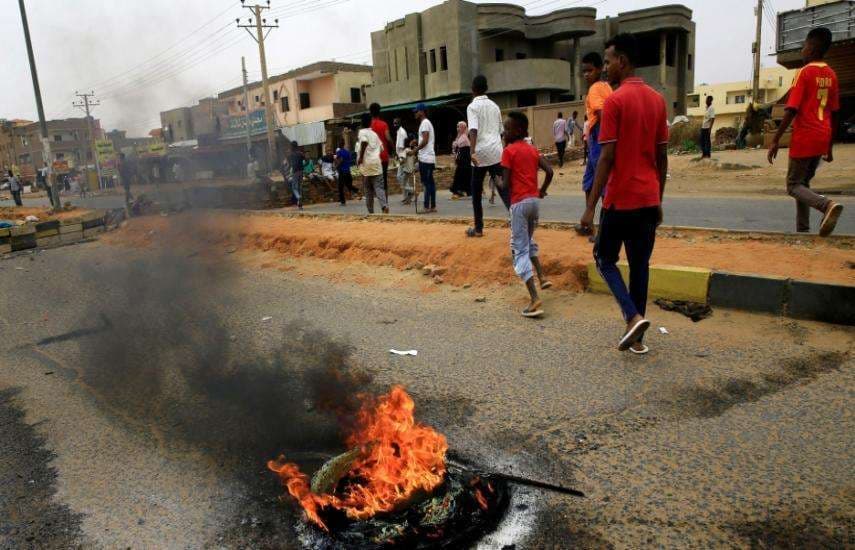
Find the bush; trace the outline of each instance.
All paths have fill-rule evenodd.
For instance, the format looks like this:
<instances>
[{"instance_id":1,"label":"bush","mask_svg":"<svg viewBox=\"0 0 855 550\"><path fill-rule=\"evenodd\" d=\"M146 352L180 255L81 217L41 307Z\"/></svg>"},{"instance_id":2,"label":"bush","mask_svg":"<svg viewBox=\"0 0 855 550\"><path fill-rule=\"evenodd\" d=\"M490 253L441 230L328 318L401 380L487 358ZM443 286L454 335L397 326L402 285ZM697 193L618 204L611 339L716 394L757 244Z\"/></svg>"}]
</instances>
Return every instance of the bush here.
<instances>
[{"instance_id":1,"label":"bush","mask_svg":"<svg viewBox=\"0 0 855 550\"><path fill-rule=\"evenodd\" d=\"M731 143L735 142L738 135L738 129L731 127L721 127L716 131L714 136L713 143L717 145L722 145Z\"/></svg>"},{"instance_id":2,"label":"bush","mask_svg":"<svg viewBox=\"0 0 855 550\"><path fill-rule=\"evenodd\" d=\"M670 132L669 147L674 149L689 150L697 150L701 124L699 121L691 121L688 123L682 123L674 125L670 128Z\"/></svg>"}]
</instances>

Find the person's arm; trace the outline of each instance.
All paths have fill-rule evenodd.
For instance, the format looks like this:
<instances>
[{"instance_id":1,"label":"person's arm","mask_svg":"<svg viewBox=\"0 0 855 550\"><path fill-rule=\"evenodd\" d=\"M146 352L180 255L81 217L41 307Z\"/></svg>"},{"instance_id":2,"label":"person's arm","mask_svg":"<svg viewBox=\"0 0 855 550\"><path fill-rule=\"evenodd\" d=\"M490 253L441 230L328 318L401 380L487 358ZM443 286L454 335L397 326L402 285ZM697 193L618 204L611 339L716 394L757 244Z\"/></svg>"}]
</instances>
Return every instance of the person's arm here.
<instances>
[{"instance_id":1,"label":"person's arm","mask_svg":"<svg viewBox=\"0 0 855 550\"><path fill-rule=\"evenodd\" d=\"M767 158L769 163L772 164L776 157L780 147L780 140L795 118L797 114L797 109L795 108L787 107L782 121L777 130L769 148Z\"/></svg>"},{"instance_id":2,"label":"person's arm","mask_svg":"<svg viewBox=\"0 0 855 550\"><path fill-rule=\"evenodd\" d=\"M470 144L472 153L471 154L472 163L475 167L479 165L477 157L475 153L477 144L478 133L478 129L471 129L469 133Z\"/></svg>"},{"instance_id":3,"label":"person's arm","mask_svg":"<svg viewBox=\"0 0 855 550\"><path fill-rule=\"evenodd\" d=\"M609 142L611 143L601 144L601 152L597 166L593 186L588 198L585 212L579 224L584 228L592 228L594 216L597 204L607 183L614 165L615 158L616 142Z\"/></svg>"},{"instance_id":4,"label":"person's arm","mask_svg":"<svg viewBox=\"0 0 855 550\"><path fill-rule=\"evenodd\" d=\"M539 159L539 168L545 172L545 178L544 182L541 187L539 192L540 198L545 198L547 195L547 191L552 181L554 176L554 172L552 167L550 163L542 156Z\"/></svg>"},{"instance_id":5,"label":"person's arm","mask_svg":"<svg viewBox=\"0 0 855 550\"><path fill-rule=\"evenodd\" d=\"M430 132L428 131L422 131L421 134L421 139L416 150L419 151L425 148L427 145L429 141Z\"/></svg>"},{"instance_id":6,"label":"person's arm","mask_svg":"<svg viewBox=\"0 0 855 550\"><path fill-rule=\"evenodd\" d=\"M657 226L662 224L663 219L662 200L664 197L664 192L666 184L668 171L668 143L660 143L657 147L657 155L656 159L660 188L660 202Z\"/></svg>"},{"instance_id":7,"label":"person's arm","mask_svg":"<svg viewBox=\"0 0 855 550\"><path fill-rule=\"evenodd\" d=\"M502 189L510 189L511 175L511 170L507 167L503 167L503 176L501 186Z\"/></svg>"},{"instance_id":8,"label":"person's arm","mask_svg":"<svg viewBox=\"0 0 855 550\"><path fill-rule=\"evenodd\" d=\"M359 150L357 166L361 166L363 162L364 158L364 155L368 145L367 141L361 141L360 144L360 148Z\"/></svg>"}]
</instances>

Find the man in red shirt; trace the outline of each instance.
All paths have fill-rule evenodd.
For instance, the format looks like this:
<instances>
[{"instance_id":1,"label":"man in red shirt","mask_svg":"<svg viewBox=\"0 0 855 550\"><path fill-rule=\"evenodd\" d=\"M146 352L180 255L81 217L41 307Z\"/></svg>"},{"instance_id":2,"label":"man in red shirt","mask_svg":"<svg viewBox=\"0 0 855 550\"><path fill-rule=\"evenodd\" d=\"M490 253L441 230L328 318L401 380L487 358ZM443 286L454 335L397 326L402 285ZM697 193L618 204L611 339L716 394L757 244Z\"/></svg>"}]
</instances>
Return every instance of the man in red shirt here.
<instances>
[{"instance_id":1,"label":"man in red shirt","mask_svg":"<svg viewBox=\"0 0 855 550\"><path fill-rule=\"evenodd\" d=\"M531 301L528 307L523 310L522 315L526 317L540 317L543 313L534 278L535 270L542 290L549 288L553 285L544 278L542 267L538 259L539 247L532 237L539 219L539 201L544 197L553 178L553 170L550 164L543 158L535 147L528 143L524 139L528 134L529 119L521 112L510 112L504 123L504 135L507 144L502 153L501 161L504 193L510 196L511 238L511 249L515 273L524 281L529 292ZM538 188L538 169L544 170L546 176L542 187Z\"/></svg>"},{"instance_id":2,"label":"man in red shirt","mask_svg":"<svg viewBox=\"0 0 855 550\"><path fill-rule=\"evenodd\" d=\"M810 190L809 186L821 159L832 162L833 131L836 126L836 117L840 107L838 80L836 74L823 60L832 43L832 32L826 28L815 28L809 32L802 50L804 66L797 75L787 101L785 116L769 148L768 159L771 165L776 157L781 138L792 122L793 129L789 151L789 163L787 179L787 191L797 202L797 232L810 232L810 207L815 208L824 214L820 228L819 236L827 236L832 233L843 209L842 205L834 202Z\"/></svg>"},{"instance_id":3,"label":"man in red shirt","mask_svg":"<svg viewBox=\"0 0 855 550\"><path fill-rule=\"evenodd\" d=\"M622 351L629 349L640 355L649 350L641 341L650 324L645 318L649 276L649 260L653 252L656 229L662 220L661 204L666 179L668 134L667 113L664 98L634 74L639 56L639 47L634 36L623 33L606 42L605 69L612 87L620 86L604 103L599 138L602 148L592 190L588 197L587 207L580 223L583 228L591 229L596 207L604 186L606 190L601 213L600 227L594 249L594 256L598 270L618 302L628 326L617 347ZM616 265L622 245L626 249L630 282L628 290Z\"/></svg>"},{"instance_id":4,"label":"man in red shirt","mask_svg":"<svg viewBox=\"0 0 855 550\"><path fill-rule=\"evenodd\" d=\"M384 190L388 198L388 177L389 153L391 149L391 135L388 124L380 117L381 107L376 103L372 103L369 107L371 118L371 128L379 137L383 147L381 154L382 176Z\"/></svg>"}]
</instances>

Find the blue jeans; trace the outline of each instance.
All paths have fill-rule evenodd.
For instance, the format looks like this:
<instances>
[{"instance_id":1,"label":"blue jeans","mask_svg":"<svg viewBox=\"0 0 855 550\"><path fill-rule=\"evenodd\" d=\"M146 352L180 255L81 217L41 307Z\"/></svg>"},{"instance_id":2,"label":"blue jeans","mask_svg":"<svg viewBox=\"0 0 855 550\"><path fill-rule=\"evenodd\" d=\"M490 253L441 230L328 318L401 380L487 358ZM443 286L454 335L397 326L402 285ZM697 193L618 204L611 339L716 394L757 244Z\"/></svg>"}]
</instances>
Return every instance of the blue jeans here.
<instances>
[{"instance_id":1,"label":"blue jeans","mask_svg":"<svg viewBox=\"0 0 855 550\"><path fill-rule=\"evenodd\" d=\"M594 250L594 257L598 271L610 289L618 303L627 322L636 315L645 316L648 293L649 273L649 261L654 248L656 230L658 219L658 207L648 207L639 209L622 211L611 208L602 210L600 226ZM619 258L621 246L625 247L629 270L629 290L626 285L616 264Z\"/></svg>"},{"instance_id":2,"label":"blue jeans","mask_svg":"<svg viewBox=\"0 0 855 550\"><path fill-rule=\"evenodd\" d=\"M419 162L419 170L422 184L424 188L424 208L427 209L436 208L436 186L434 176L435 164Z\"/></svg>"},{"instance_id":3,"label":"blue jeans","mask_svg":"<svg viewBox=\"0 0 855 550\"><path fill-rule=\"evenodd\" d=\"M294 172L291 178L290 185L292 194L298 205L302 205L302 188L303 172Z\"/></svg>"},{"instance_id":4,"label":"blue jeans","mask_svg":"<svg viewBox=\"0 0 855 550\"><path fill-rule=\"evenodd\" d=\"M599 123L589 130L588 143L588 160L583 178L583 190L587 193L592 189L596 172L598 162L601 152L601 146L598 141L600 128Z\"/></svg>"}]
</instances>

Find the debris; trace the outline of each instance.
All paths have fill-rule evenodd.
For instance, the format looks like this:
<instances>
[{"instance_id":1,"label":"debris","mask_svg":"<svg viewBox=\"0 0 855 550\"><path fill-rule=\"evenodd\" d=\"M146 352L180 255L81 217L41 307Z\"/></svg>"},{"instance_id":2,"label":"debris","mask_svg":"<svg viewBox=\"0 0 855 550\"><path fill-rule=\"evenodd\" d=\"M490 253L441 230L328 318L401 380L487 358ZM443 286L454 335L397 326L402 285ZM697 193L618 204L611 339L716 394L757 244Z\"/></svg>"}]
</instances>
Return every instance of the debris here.
<instances>
[{"instance_id":1,"label":"debris","mask_svg":"<svg viewBox=\"0 0 855 550\"><path fill-rule=\"evenodd\" d=\"M53 375L54 373L54 371L48 371L43 374L47 376L49 375Z\"/></svg>"},{"instance_id":2,"label":"debris","mask_svg":"<svg viewBox=\"0 0 855 550\"><path fill-rule=\"evenodd\" d=\"M236 247L232 247L226 250L227 255L228 254L232 254L236 252L237 250L237 248Z\"/></svg>"},{"instance_id":3,"label":"debris","mask_svg":"<svg viewBox=\"0 0 855 550\"><path fill-rule=\"evenodd\" d=\"M25 217L25 221L30 222L38 222L39 220L39 218L33 215L29 215Z\"/></svg>"},{"instance_id":4,"label":"debris","mask_svg":"<svg viewBox=\"0 0 855 550\"><path fill-rule=\"evenodd\" d=\"M383 320L380 320L379 322L380 324L389 325L393 324L397 322L397 319L387 319Z\"/></svg>"},{"instance_id":5,"label":"debris","mask_svg":"<svg viewBox=\"0 0 855 550\"><path fill-rule=\"evenodd\" d=\"M267 322L271 320L272 320L273 317L269 316L266 316L261 319L262 322Z\"/></svg>"},{"instance_id":6,"label":"debris","mask_svg":"<svg viewBox=\"0 0 855 550\"><path fill-rule=\"evenodd\" d=\"M668 300L659 298L653 302L664 310L678 312L688 317L694 322L698 322L711 316L713 311L710 305L693 302L678 300Z\"/></svg>"},{"instance_id":7,"label":"debris","mask_svg":"<svg viewBox=\"0 0 855 550\"><path fill-rule=\"evenodd\" d=\"M443 283L444 282L442 277L439 275L434 275L433 278L434 283L438 285Z\"/></svg>"},{"instance_id":8,"label":"debris","mask_svg":"<svg viewBox=\"0 0 855 550\"><path fill-rule=\"evenodd\" d=\"M419 351L415 350L410 350L402 351L394 349L390 349L389 352L396 355L403 356L417 356Z\"/></svg>"},{"instance_id":9,"label":"debris","mask_svg":"<svg viewBox=\"0 0 855 550\"><path fill-rule=\"evenodd\" d=\"M25 268L18 266L15 267L16 270L25 271Z\"/></svg>"},{"instance_id":10,"label":"debris","mask_svg":"<svg viewBox=\"0 0 855 550\"><path fill-rule=\"evenodd\" d=\"M484 296L480 296L475 299L475 302L480 303L485 303L487 300L488 299Z\"/></svg>"},{"instance_id":11,"label":"debris","mask_svg":"<svg viewBox=\"0 0 855 550\"><path fill-rule=\"evenodd\" d=\"M464 284L462 288L464 289L468 289L471 288L472 285L468 283Z\"/></svg>"},{"instance_id":12,"label":"debris","mask_svg":"<svg viewBox=\"0 0 855 550\"><path fill-rule=\"evenodd\" d=\"M695 353L695 357L702 358L708 357L712 354L708 351L700 351Z\"/></svg>"},{"instance_id":13,"label":"debris","mask_svg":"<svg viewBox=\"0 0 855 550\"><path fill-rule=\"evenodd\" d=\"M670 334L667 328L663 327L660 327L659 330L660 333L664 335Z\"/></svg>"}]
</instances>

